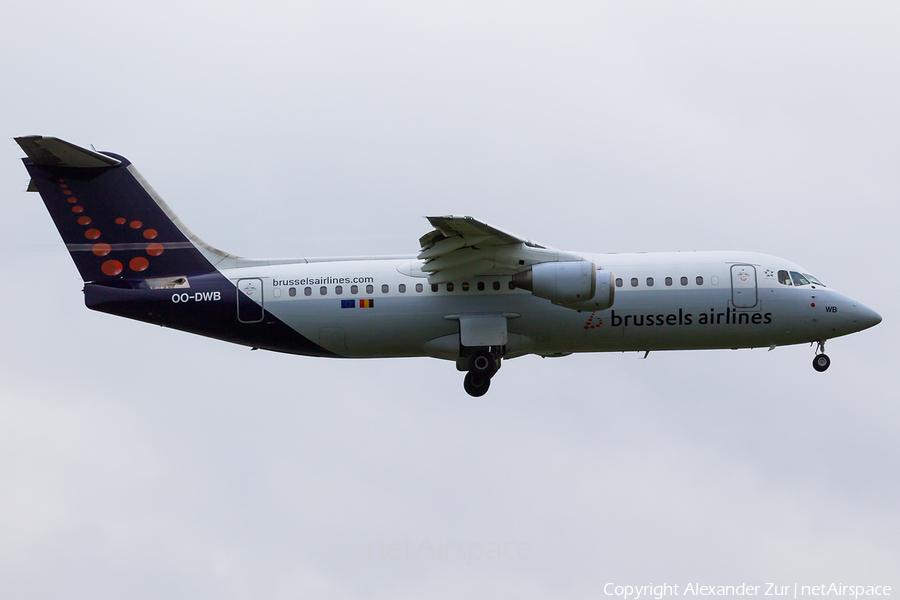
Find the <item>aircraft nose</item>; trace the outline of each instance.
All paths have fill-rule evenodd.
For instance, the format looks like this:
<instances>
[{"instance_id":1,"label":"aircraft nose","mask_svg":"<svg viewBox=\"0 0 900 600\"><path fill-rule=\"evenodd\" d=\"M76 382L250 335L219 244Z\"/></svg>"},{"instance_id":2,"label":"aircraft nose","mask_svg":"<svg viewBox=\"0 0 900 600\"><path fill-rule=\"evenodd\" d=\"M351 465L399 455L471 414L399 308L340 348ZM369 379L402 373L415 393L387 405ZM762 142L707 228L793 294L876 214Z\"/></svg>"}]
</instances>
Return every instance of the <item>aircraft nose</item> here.
<instances>
[{"instance_id":1,"label":"aircraft nose","mask_svg":"<svg viewBox=\"0 0 900 600\"><path fill-rule=\"evenodd\" d=\"M858 315L857 319L860 330L869 328L878 324L883 320L880 314L868 307L862 304L857 304L857 309Z\"/></svg>"}]
</instances>

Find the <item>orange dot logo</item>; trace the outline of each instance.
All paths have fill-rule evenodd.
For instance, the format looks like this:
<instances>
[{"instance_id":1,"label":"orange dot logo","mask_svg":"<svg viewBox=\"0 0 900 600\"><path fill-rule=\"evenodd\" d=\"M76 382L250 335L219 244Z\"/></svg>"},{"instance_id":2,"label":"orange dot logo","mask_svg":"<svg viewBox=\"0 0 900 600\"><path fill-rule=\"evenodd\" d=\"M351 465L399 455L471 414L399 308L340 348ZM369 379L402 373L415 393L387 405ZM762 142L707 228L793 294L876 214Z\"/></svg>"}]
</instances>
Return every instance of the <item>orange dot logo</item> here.
<instances>
[{"instance_id":1,"label":"orange dot logo","mask_svg":"<svg viewBox=\"0 0 900 600\"><path fill-rule=\"evenodd\" d=\"M68 202L73 204L77 202L79 200L73 196L67 199Z\"/></svg>"},{"instance_id":2,"label":"orange dot logo","mask_svg":"<svg viewBox=\"0 0 900 600\"><path fill-rule=\"evenodd\" d=\"M157 243L152 243L147 246L146 250L149 255L154 257L163 254L164 248L161 244Z\"/></svg>"},{"instance_id":3,"label":"orange dot logo","mask_svg":"<svg viewBox=\"0 0 900 600\"><path fill-rule=\"evenodd\" d=\"M145 231L144 230L143 235L146 239L151 240L157 237L158 233L155 229L149 229Z\"/></svg>"},{"instance_id":4,"label":"orange dot logo","mask_svg":"<svg viewBox=\"0 0 900 600\"><path fill-rule=\"evenodd\" d=\"M71 195L73 193L69 190L65 190L64 189L63 194L67 195Z\"/></svg>"},{"instance_id":5,"label":"orange dot logo","mask_svg":"<svg viewBox=\"0 0 900 600\"><path fill-rule=\"evenodd\" d=\"M145 270L149 267L149 262L146 258L142 257L135 257L129 262L129 266L133 271L140 272Z\"/></svg>"},{"instance_id":6,"label":"orange dot logo","mask_svg":"<svg viewBox=\"0 0 900 600\"><path fill-rule=\"evenodd\" d=\"M99 230L93 228L91 229L90 229L85 232L85 236L87 239L94 240L100 237L101 234Z\"/></svg>"},{"instance_id":7,"label":"orange dot logo","mask_svg":"<svg viewBox=\"0 0 900 600\"><path fill-rule=\"evenodd\" d=\"M109 254L111 250L110 245L105 243L98 243L93 246L92 251L95 255L100 256L105 256Z\"/></svg>"},{"instance_id":8,"label":"orange dot logo","mask_svg":"<svg viewBox=\"0 0 900 600\"><path fill-rule=\"evenodd\" d=\"M132 229L140 229L142 226L142 222L135 220L129 224Z\"/></svg>"},{"instance_id":9,"label":"orange dot logo","mask_svg":"<svg viewBox=\"0 0 900 600\"><path fill-rule=\"evenodd\" d=\"M122 265L119 261L115 260L106 260L101 267L102 272L108 276L115 276L121 273L123 269Z\"/></svg>"},{"instance_id":10,"label":"orange dot logo","mask_svg":"<svg viewBox=\"0 0 900 600\"><path fill-rule=\"evenodd\" d=\"M83 225L87 225L91 223L91 218L86 216L82 216L77 219L78 224Z\"/></svg>"},{"instance_id":11,"label":"orange dot logo","mask_svg":"<svg viewBox=\"0 0 900 600\"><path fill-rule=\"evenodd\" d=\"M61 183L60 187L64 189L68 187L65 183Z\"/></svg>"},{"instance_id":12,"label":"orange dot logo","mask_svg":"<svg viewBox=\"0 0 900 600\"><path fill-rule=\"evenodd\" d=\"M119 218L115 219L115 223L118 225L121 225L125 223L127 219L119 217L121 218Z\"/></svg>"},{"instance_id":13,"label":"orange dot logo","mask_svg":"<svg viewBox=\"0 0 900 600\"><path fill-rule=\"evenodd\" d=\"M71 210L75 213L82 213L84 209L83 208L82 206L76 206L78 205L74 206L73 206Z\"/></svg>"}]
</instances>

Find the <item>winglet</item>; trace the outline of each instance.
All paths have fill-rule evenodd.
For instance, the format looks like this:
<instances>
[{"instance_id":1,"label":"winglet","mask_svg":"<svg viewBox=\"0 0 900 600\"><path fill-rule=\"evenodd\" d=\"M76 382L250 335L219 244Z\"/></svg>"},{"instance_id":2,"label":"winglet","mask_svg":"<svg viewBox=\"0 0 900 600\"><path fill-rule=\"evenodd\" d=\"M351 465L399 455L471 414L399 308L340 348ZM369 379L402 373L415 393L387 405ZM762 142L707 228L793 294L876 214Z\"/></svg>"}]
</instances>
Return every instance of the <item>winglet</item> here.
<instances>
[{"instance_id":1,"label":"winglet","mask_svg":"<svg viewBox=\"0 0 900 600\"><path fill-rule=\"evenodd\" d=\"M35 165L44 166L79 168L108 168L118 166L121 161L103 154L77 146L54 137L32 136L15 137L15 140Z\"/></svg>"}]
</instances>

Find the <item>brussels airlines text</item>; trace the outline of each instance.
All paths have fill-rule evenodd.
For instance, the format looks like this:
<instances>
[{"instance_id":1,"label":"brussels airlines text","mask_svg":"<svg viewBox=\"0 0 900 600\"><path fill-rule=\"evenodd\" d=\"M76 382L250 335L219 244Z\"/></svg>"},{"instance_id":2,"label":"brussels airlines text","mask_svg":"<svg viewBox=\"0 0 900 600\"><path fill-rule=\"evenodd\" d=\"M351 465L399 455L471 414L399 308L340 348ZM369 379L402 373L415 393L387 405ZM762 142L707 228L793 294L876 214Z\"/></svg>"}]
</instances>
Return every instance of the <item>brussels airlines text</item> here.
<instances>
[{"instance_id":1,"label":"brussels airlines text","mask_svg":"<svg viewBox=\"0 0 900 600\"><path fill-rule=\"evenodd\" d=\"M688 313L679 307L678 313L659 314L617 315L615 310L611 310L611 326L615 327L622 326L656 326L691 325L695 324L704 325L710 324L715 325L749 325L770 324L772 320L772 313L746 312L740 312L733 308L727 308L723 313L711 308L709 312L703 312L698 314Z\"/></svg>"}]
</instances>

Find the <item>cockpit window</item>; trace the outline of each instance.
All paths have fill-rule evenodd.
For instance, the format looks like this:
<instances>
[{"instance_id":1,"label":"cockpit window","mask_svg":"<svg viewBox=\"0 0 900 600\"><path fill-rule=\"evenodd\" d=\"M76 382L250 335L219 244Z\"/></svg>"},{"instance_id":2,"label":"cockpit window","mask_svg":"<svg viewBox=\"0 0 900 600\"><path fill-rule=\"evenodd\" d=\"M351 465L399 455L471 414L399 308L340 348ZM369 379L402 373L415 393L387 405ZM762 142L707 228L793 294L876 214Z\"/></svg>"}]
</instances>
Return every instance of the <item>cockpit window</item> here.
<instances>
[{"instance_id":1,"label":"cockpit window","mask_svg":"<svg viewBox=\"0 0 900 600\"><path fill-rule=\"evenodd\" d=\"M808 285L811 283L805 277L798 272L791 271L790 273L794 284L798 286L803 285Z\"/></svg>"},{"instance_id":2,"label":"cockpit window","mask_svg":"<svg viewBox=\"0 0 900 600\"><path fill-rule=\"evenodd\" d=\"M818 285L822 287L827 287L814 277L809 274L803 274L803 276L807 279L813 284Z\"/></svg>"},{"instance_id":3,"label":"cockpit window","mask_svg":"<svg viewBox=\"0 0 900 600\"><path fill-rule=\"evenodd\" d=\"M795 271L779 270L777 274L778 282L783 285L792 286L810 285L810 284L827 287L814 277L808 274L802 274Z\"/></svg>"}]
</instances>

